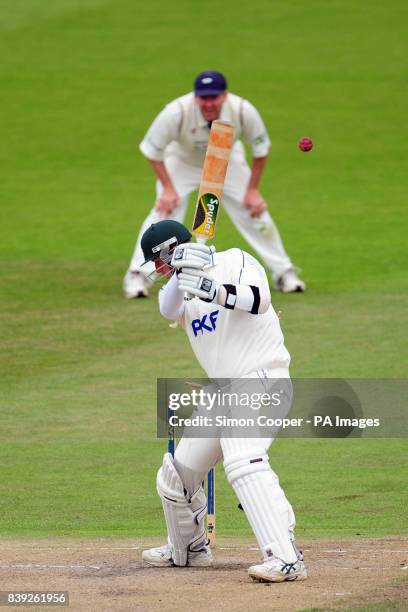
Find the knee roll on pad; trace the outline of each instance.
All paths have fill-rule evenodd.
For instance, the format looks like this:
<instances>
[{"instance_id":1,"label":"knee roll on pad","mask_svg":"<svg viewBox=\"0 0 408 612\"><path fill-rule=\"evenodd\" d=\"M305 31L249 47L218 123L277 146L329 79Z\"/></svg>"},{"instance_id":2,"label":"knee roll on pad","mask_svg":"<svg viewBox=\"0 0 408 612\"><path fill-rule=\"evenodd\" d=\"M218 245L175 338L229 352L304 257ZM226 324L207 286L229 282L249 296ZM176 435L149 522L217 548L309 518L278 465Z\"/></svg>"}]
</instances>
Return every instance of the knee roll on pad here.
<instances>
[{"instance_id":1,"label":"knee roll on pad","mask_svg":"<svg viewBox=\"0 0 408 612\"><path fill-rule=\"evenodd\" d=\"M161 498L165 497L175 503L179 502L184 503L186 494L183 483L174 465L173 458L170 453L166 453L163 458L163 463L157 474L157 491Z\"/></svg>"},{"instance_id":2,"label":"knee roll on pad","mask_svg":"<svg viewBox=\"0 0 408 612\"><path fill-rule=\"evenodd\" d=\"M246 449L238 456L233 457L224 461L224 467L227 478L230 484L234 486L234 482L246 476L260 472L271 472L268 456L263 448L259 448L251 449Z\"/></svg>"},{"instance_id":3,"label":"knee roll on pad","mask_svg":"<svg viewBox=\"0 0 408 612\"><path fill-rule=\"evenodd\" d=\"M205 540L204 521L206 513L206 496L201 486L190 498L175 467L170 453L166 453L163 458L163 463L157 474L157 492L161 498L168 532L168 538L172 548L172 556L174 564L180 566L186 566L188 550L197 550L203 546Z\"/></svg>"}]
</instances>

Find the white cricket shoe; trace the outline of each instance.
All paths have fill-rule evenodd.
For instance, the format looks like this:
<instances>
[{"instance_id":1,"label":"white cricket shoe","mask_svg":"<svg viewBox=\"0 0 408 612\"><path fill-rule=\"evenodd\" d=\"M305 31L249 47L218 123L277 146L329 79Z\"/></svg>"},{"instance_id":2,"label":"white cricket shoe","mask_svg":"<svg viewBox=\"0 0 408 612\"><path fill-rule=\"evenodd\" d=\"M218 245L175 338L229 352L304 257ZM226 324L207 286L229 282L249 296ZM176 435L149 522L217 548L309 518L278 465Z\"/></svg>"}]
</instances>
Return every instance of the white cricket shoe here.
<instances>
[{"instance_id":1,"label":"white cricket shoe","mask_svg":"<svg viewBox=\"0 0 408 612\"><path fill-rule=\"evenodd\" d=\"M305 580L307 577L307 572L303 560L299 560L294 563L287 563L277 558L274 558L259 565L251 566L248 570L248 574L254 580L262 582L277 582L301 580Z\"/></svg>"},{"instance_id":2,"label":"white cricket shoe","mask_svg":"<svg viewBox=\"0 0 408 612\"><path fill-rule=\"evenodd\" d=\"M123 281L123 286L124 296L128 299L148 297L149 293L148 292L149 284L145 276L141 272L129 270L126 274Z\"/></svg>"},{"instance_id":3,"label":"white cricket shoe","mask_svg":"<svg viewBox=\"0 0 408 612\"><path fill-rule=\"evenodd\" d=\"M290 268L283 273L280 277L276 279L275 284L277 289L284 293L299 292L303 292L306 290L306 286L304 282L300 279L293 268Z\"/></svg>"},{"instance_id":4,"label":"white cricket shoe","mask_svg":"<svg viewBox=\"0 0 408 612\"><path fill-rule=\"evenodd\" d=\"M171 554L171 550L170 545L166 544L157 548L153 548L143 551L142 555L142 559L151 566L158 567L173 567L174 565ZM213 561L213 557L209 546L205 545L201 550L193 552L189 550L188 557L187 566L192 567L207 567L212 565Z\"/></svg>"}]
</instances>

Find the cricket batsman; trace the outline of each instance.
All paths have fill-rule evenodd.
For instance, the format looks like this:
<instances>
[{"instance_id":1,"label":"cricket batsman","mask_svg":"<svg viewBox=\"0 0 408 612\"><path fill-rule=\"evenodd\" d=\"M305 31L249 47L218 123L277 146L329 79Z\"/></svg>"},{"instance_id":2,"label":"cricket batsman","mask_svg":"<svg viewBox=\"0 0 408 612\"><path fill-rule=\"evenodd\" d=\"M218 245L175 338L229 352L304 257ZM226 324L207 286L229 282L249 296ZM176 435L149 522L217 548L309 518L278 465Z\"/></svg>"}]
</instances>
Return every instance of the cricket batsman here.
<instances>
[{"instance_id":1,"label":"cricket batsman","mask_svg":"<svg viewBox=\"0 0 408 612\"><path fill-rule=\"evenodd\" d=\"M285 347L278 317L272 307L270 292L265 270L251 255L237 248L217 253L213 247L191 242L192 236L185 226L174 220L161 220L146 229L141 240L145 268L150 267L169 280L159 292L160 314L184 328L196 357L210 379L258 379L267 384L271 379L285 379L290 385L289 372L290 355ZM201 567L211 565L213 558L206 539L204 524L207 506L202 483L207 472L222 459L227 478L234 490L253 530L263 557L262 562L249 568L249 576L257 581L280 582L306 579L307 575L302 555L294 543L295 515L269 463L268 449L274 438L220 436L211 438L189 437L184 435L178 444L174 458L167 452L157 475L157 490L162 502L169 540L163 547L145 550L141 558L150 565L160 567L184 566Z\"/></svg>"},{"instance_id":2,"label":"cricket batsman","mask_svg":"<svg viewBox=\"0 0 408 612\"><path fill-rule=\"evenodd\" d=\"M140 150L148 160L157 178L155 205L142 225L131 261L123 282L124 294L127 298L147 297L150 281L138 270L144 259L140 243L142 235L152 224L164 219L171 219L183 222L186 214L189 197L198 187L212 122L219 119L234 125L234 141L224 188L223 206L240 233L258 254L272 275L274 286L285 293L305 291L305 283L299 278L289 257L285 250L278 230L267 209L267 205L259 191L259 185L269 153L270 141L266 128L258 111L250 102L228 91L226 78L219 72L207 71L198 75L194 84L194 91L173 100L162 110L153 122L140 145ZM243 141L250 147L252 154L252 164L250 168L246 160Z\"/></svg>"}]
</instances>

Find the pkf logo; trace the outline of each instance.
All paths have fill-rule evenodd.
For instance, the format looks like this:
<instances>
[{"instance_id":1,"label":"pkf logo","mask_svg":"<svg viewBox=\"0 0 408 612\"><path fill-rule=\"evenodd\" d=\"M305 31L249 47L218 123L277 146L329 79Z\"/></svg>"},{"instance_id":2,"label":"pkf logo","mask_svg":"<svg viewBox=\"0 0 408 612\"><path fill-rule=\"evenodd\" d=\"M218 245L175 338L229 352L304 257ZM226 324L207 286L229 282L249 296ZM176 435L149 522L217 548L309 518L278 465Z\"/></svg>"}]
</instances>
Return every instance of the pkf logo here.
<instances>
[{"instance_id":1,"label":"pkf logo","mask_svg":"<svg viewBox=\"0 0 408 612\"><path fill-rule=\"evenodd\" d=\"M192 321L191 326L192 324L192 329L196 338L200 330L203 336L205 330L211 333L211 332L215 331L216 327L216 323L219 312L218 310L212 312L208 315L204 315L200 320L199 318Z\"/></svg>"}]
</instances>

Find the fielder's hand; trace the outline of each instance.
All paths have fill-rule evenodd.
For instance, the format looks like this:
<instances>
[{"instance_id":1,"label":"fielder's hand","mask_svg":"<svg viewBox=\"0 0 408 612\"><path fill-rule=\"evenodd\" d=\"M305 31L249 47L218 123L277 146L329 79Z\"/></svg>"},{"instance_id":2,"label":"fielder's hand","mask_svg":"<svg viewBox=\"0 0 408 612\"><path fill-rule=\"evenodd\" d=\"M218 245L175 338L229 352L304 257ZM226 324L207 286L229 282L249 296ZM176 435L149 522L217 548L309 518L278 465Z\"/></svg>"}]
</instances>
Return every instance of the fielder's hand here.
<instances>
[{"instance_id":1,"label":"fielder's hand","mask_svg":"<svg viewBox=\"0 0 408 612\"><path fill-rule=\"evenodd\" d=\"M174 251L171 262L171 266L177 269L192 268L202 270L204 267L213 263L213 259L212 255L216 251L214 246L209 247L203 244L193 243L178 245Z\"/></svg>"},{"instance_id":2,"label":"fielder's hand","mask_svg":"<svg viewBox=\"0 0 408 612\"><path fill-rule=\"evenodd\" d=\"M168 215L179 205L180 199L178 194L173 187L164 188L161 194L157 200L155 206L156 210L163 214L164 217Z\"/></svg>"},{"instance_id":3,"label":"fielder's hand","mask_svg":"<svg viewBox=\"0 0 408 612\"><path fill-rule=\"evenodd\" d=\"M263 198L260 193L257 189L251 188L245 194L243 203L245 208L249 210L251 217L258 217L268 208Z\"/></svg>"},{"instance_id":4,"label":"fielder's hand","mask_svg":"<svg viewBox=\"0 0 408 612\"><path fill-rule=\"evenodd\" d=\"M217 294L217 285L215 279L205 272L190 268L183 268L178 274L177 278L178 280L178 288L182 291L194 296L198 297L204 301L209 302L213 302Z\"/></svg>"}]
</instances>

